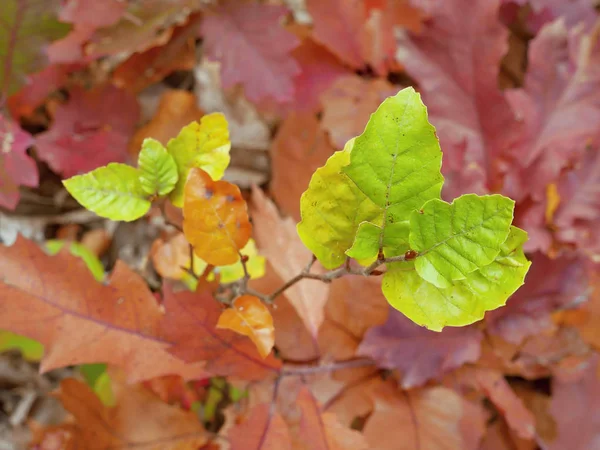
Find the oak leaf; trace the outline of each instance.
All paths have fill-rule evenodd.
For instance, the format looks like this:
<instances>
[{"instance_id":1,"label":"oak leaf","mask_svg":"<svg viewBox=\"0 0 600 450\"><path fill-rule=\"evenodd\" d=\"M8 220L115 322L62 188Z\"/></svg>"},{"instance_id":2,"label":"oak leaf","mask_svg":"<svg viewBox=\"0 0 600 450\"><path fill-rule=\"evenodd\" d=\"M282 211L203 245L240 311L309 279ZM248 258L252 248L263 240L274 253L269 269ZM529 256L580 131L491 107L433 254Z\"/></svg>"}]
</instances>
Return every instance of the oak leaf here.
<instances>
[{"instance_id":1,"label":"oak leaf","mask_svg":"<svg viewBox=\"0 0 600 450\"><path fill-rule=\"evenodd\" d=\"M19 237L12 247L0 247L0 271L4 277L0 285L1 301L0 328L15 332L40 341L45 347L45 356L41 363L41 370L45 372L59 367L87 363L106 362L123 369L132 382L167 374L177 374L187 378L200 378L206 375L201 364L185 364L166 351L171 344L165 337L161 329L164 315L144 280L122 263L118 263L109 280L109 286L97 282L83 261L64 250L55 256L48 256L31 241Z\"/></svg>"},{"instance_id":2,"label":"oak leaf","mask_svg":"<svg viewBox=\"0 0 600 450\"><path fill-rule=\"evenodd\" d=\"M224 87L229 88L238 83L243 84L247 98L255 103L267 97L281 103L292 100L294 95L293 77L299 73L299 66L289 53L298 45L298 39L279 25L281 20L288 10L283 6L227 1L204 19L200 29L204 39L205 53L208 59L221 62L221 79Z\"/></svg>"},{"instance_id":3,"label":"oak leaf","mask_svg":"<svg viewBox=\"0 0 600 450\"><path fill-rule=\"evenodd\" d=\"M292 450L292 444L287 425L281 416L277 411L272 411L270 405L265 402L254 407L241 422L232 427L229 431L227 436L231 445L231 450Z\"/></svg>"},{"instance_id":4,"label":"oak leaf","mask_svg":"<svg viewBox=\"0 0 600 450\"><path fill-rule=\"evenodd\" d=\"M249 295L244 295L235 299L231 307L222 312L219 318L216 326L220 329L228 329L245 336L248 336L256 346L260 354L263 358L267 357L273 348L275 339L274 334L273 318L267 307L263 304L259 298Z\"/></svg>"},{"instance_id":5,"label":"oak leaf","mask_svg":"<svg viewBox=\"0 0 600 450\"><path fill-rule=\"evenodd\" d=\"M27 150L34 142L34 138L28 133L20 128L16 123L0 114L0 206L10 209L14 209L20 199L19 186L23 186L36 187L39 182L39 178L37 166L34 160L27 155Z\"/></svg>"},{"instance_id":6,"label":"oak leaf","mask_svg":"<svg viewBox=\"0 0 600 450\"><path fill-rule=\"evenodd\" d=\"M73 378L67 378L62 381L57 396L65 408L75 417L75 423L67 425L62 431L69 434L69 448L104 450L119 448L138 448L144 450L195 450L207 442L207 434L195 414L167 404L141 386L125 386L113 383L116 399L116 406L112 408L104 406L93 391L84 383ZM49 435L42 435L38 443L43 449L50 444L50 439L57 439L53 434L57 432L51 429Z\"/></svg>"},{"instance_id":7,"label":"oak leaf","mask_svg":"<svg viewBox=\"0 0 600 450\"><path fill-rule=\"evenodd\" d=\"M311 253L302 243L297 234L294 222L290 219L281 219L276 207L259 188L254 187L252 193L252 200L250 207L256 241L260 252L266 257L282 280L288 280L299 274L311 260ZM287 297L296 310L313 337L317 338L318 330L324 319L324 309L329 289L327 285L319 280L305 279L286 290ZM320 268L312 268L316 271Z\"/></svg>"},{"instance_id":8,"label":"oak leaf","mask_svg":"<svg viewBox=\"0 0 600 450\"><path fill-rule=\"evenodd\" d=\"M237 185L224 181L213 181L208 173L199 168L192 168L189 173L184 190L183 216L184 214L183 228L185 236L193 247L196 255L211 265L226 265L238 262L241 249L245 246L251 236L252 226L249 221L246 204Z\"/></svg>"},{"instance_id":9,"label":"oak leaf","mask_svg":"<svg viewBox=\"0 0 600 450\"><path fill-rule=\"evenodd\" d=\"M483 334L475 327L447 328L440 332L434 332L418 326L395 309L391 309L387 322L382 325L371 328L358 348L358 354L373 358L382 368L399 370L402 375L401 387L407 389L422 385L429 380L438 378L445 373L461 366L466 363L477 361L480 355Z\"/></svg>"},{"instance_id":10,"label":"oak leaf","mask_svg":"<svg viewBox=\"0 0 600 450\"><path fill-rule=\"evenodd\" d=\"M166 311L166 334L174 344L169 350L172 354L187 361L206 360L206 369L214 375L231 376L248 380L258 380L271 375L277 375L281 366L281 361L276 359L272 353L264 359L259 355L255 345L246 337L228 330L222 330L215 328L222 311L218 302L206 293L198 293L184 292L174 293L167 289L165 293L164 303Z\"/></svg>"},{"instance_id":11,"label":"oak leaf","mask_svg":"<svg viewBox=\"0 0 600 450\"><path fill-rule=\"evenodd\" d=\"M54 115L54 121L49 130L36 136L38 156L49 164L52 169L66 178L95 169L108 163L125 161L127 156L127 145L139 117L139 108L136 98L132 95L111 85L103 85L89 91L79 88L72 89L68 104L59 106Z\"/></svg>"}]
</instances>

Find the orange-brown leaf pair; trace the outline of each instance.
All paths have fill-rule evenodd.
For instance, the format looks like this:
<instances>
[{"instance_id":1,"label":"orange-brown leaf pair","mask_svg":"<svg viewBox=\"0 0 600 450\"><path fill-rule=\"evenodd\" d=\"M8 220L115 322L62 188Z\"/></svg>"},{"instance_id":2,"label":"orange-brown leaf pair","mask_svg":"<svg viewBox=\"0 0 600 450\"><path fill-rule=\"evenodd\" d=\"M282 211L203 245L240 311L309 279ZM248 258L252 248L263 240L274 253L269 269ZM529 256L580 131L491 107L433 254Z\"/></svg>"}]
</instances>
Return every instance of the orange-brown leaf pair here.
<instances>
[{"instance_id":1,"label":"orange-brown leaf pair","mask_svg":"<svg viewBox=\"0 0 600 450\"><path fill-rule=\"evenodd\" d=\"M213 181L206 171L194 167L190 172L185 186L183 212L184 217L183 228L185 236L193 247L196 255L214 266L234 264L239 258L239 252L247 243L251 235L252 228L248 218L247 206L238 187L225 181Z\"/></svg>"},{"instance_id":2,"label":"orange-brown leaf pair","mask_svg":"<svg viewBox=\"0 0 600 450\"><path fill-rule=\"evenodd\" d=\"M253 341L262 357L265 358L271 351L274 345L275 336L274 331L273 319L267 307L263 304L259 298L249 295L245 295L236 299L233 303L232 307L224 311L220 316L217 324L217 328L228 329L240 334L247 336Z\"/></svg>"}]
</instances>

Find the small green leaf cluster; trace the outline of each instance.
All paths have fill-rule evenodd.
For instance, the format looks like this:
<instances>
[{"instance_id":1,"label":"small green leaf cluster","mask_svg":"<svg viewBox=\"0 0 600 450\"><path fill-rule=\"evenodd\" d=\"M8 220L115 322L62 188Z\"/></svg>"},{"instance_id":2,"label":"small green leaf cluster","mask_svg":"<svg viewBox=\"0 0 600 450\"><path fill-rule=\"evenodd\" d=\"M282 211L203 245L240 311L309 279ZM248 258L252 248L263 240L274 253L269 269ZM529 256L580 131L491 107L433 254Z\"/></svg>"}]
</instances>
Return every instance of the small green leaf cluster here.
<instances>
[{"instance_id":1,"label":"small green leaf cluster","mask_svg":"<svg viewBox=\"0 0 600 450\"><path fill-rule=\"evenodd\" d=\"M511 294L522 285L530 264L523 252L523 244L527 239L527 232L512 226L514 201L501 195L464 195L447 204L440 197L444 179L441 173L442 152L434 128L428 121L426 108L413 88L407 88L385 100L371 117L363 133L348 142L344 149L331 156L324 167L317 170L301 200L302 221L298 225L298 232L305 245L312 251L324 267L333 269L351 258L366 266L379 262L387 264L387 270L382 281L382 290L389 303L415 322L438 332L445 326L463 326L481 319L485 312L502 306Z\"/></svg>"},{"instance_id":2,"label":"small green leaf cluster","mask_svg":"<svg viewBox=\"0 0 600 450\"><path fill-rule=\"evenodd\" d=\"M193 122L182 129L178 136L168 142L166 148L157 140L149 138L144 140L138 158L138 168L120 163L111 163L82 175L78 175L63 181L64 186L73 197L87 209L94 212L100 216L114 220L133 221L145 215L149 209L153 200L168 195L173 205L181 207L183 202L183 190L190 168L199 167L206 171L216 180L222 177L230 159L229 154L230 146L227 122L223 114L215 113L203 116L200 122Z\"/></svg>"}]
</instances>

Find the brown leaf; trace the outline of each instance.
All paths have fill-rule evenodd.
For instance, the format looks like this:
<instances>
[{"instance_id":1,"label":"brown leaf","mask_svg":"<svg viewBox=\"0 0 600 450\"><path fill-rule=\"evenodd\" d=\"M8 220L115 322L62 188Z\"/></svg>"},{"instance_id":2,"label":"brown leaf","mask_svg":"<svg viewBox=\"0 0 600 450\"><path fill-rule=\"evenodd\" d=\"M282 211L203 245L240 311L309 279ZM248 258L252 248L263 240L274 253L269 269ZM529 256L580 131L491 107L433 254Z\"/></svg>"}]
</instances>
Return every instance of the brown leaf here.
<instances>
[{"instance_id":1,"label":"brown leaf","mask_svg":"<svg viewBox=\"0 0 600 450\"><path fill-rule=\"evenodd\" d=\"M319 122L314 114L291 112L285 119L279 128L271 147L272 169L272 178L270 186L275 200L282 211L293 217L296 221L300 221L300 197L307 188L312 175L316 169L324 165L328 158L333 154L334 150L324 130L320 128ZM295 170L290 170L291 166Z\"/></svg>"},{"instance_id":2,"label":"brown leaf","mask_svg":"<svg viewBox=\"0 0 600 450\"><path fill-rule=\"evenodd\" d=\"M273 319L269 310L262 302L259 298L249 295L244 295L235 299L231 308L227 309L221 313L217 323L217 328L222 329L228 329L245 336L249 337L256 346L261 356L264 358L270 353L274 345L274 332Z\"/></svg>"},{"instance_id":3,"label":"brown leaf","mask_svg":"<svg viewBox=\"0 0 600 450\"><path fill-rule=\"evenodd\" d=\"M231 450L291 450L292 446L287 425L279 413L271 409L270 405L265 402L256 406L250 411L242 422L232 427L229 431L228 436L231 446Z\"/></svg>"},{"instance_id":4,"label":"brown leaf","mask_svg":"<svg viewBox=\"0 0 600 450\"><path fill-rule=\"evenodd\" d=\"M405 391L397 390L391 383L384 385L374 394L375 410L368 418L363 430L371 448L381 450L476 450L485 428L485 418L482 409L467 401L451 390L441 387L436 387Z\"/></svg>"},{"instance_id":5,"label":"brown leaf","mask_svg":"<svg viewBox=\"0 0 600 450\"><path fill-rule=\"evenodd\" d=\"M297 404L302 414L302 418L300 424L300 439L305 442L305 450L366 450L368 446L364 436L357 431L349 429L340 424L334 414L322 411L316 400L308 388L304 387L300 391L297 398Z\"/></svg>"},{"instance_id":6,"label":"brown leaf","mask_svg":"<svg viewBox=\"0 0 600 450\"><path fill-rule=\"evenodd\" d=\"M104 406L94 392L84 383L72 378L67 378L62 381L58 397L66 409L75 416L75 424L71 426L71 448L95 450L106 450L118 448L134 448L144 450L194 450L207 442L206 433L195 414L166 404L141 386L125 386L113 383L117 406L110 408ZM44 439L56 439L55 429L52 434L45 436Z\"/></svg>"},{"instance_id":7,"label":"brown leaf","mask_svg":"<svg viewBox=\"0 0 600 450\"><path fill-rule=\"evenodd\" d=\"M254 187L252 193L251 213L253 220L255 236L260 252L268 259L275 270L283 280L288 280L299 274L311 260L312 256L310 252L302 243L297 234L293 221L288 218L284 220L280 217L276 207L259 188ZM329 290L327 284L317 280L306 279L297 283L286 291L287 297L302 319L314 339L318 335L318 330L324 319L324 308Z\"/></svg>"},{"instance_id":8,"label":"brown leaf","mask_svg":"<svg viewBox=\"0 0 600 450\"><path fill-rule=\"evenodd\" d=\"M206 376L201 364L186 364L167 352L170 343L161 330L162 311L143 279L130 270L125 264L118 262L110 278L108 286L98 283L81 260L64 251L55 256L49 256L43 252L32 242L20 237L12 247L0 246L0 271L3 277L0 287L0 327L36 339L44 344L46 353L41 365L42 371L78 364L104 362L123 368L132 382L167 374L177 374L187 378L201 378Z\"/></svg>"},{"instance_id":9,"label":"brown leaf","mask_svg":"<svg viewBox=\"0 0 600 450\"><path fill-rule=\"evenodd\" d=\"M145 138L153 138L166 145L171 138L175 138L179 133L183 127L195 121L199 121L204 112L196 105L196 98L192 93L182 90L168 90L162 95L155 115L149 122L137 130L131 140L128 149L129 153L136 157L141 148L142 143Z\"/></svg>"},{"instance_id":10,"label":"brown leaf","mask_svg":"<svg viewBox=\"0 0 600 450\"><path fill-rule=\"evenodd\" d=\"M185 236L194 249L196 255L211 265L228 265L239 261L239 252L246 244L251 235L252 227L249 221L246 204L237 185L224 181L213 181L208 173L199 168L191 168L184 188L183 223L183 229Z\"/></svg>"}]
</instances>

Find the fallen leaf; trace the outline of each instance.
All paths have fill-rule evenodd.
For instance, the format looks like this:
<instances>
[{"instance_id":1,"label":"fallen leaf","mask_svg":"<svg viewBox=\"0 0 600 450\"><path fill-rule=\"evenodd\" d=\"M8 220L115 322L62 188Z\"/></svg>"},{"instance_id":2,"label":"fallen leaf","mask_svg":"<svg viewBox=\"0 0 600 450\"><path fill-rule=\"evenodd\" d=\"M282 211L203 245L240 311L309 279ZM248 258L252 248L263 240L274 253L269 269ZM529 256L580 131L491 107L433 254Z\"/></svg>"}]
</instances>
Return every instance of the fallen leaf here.
<instances>
[{"instance_id":1,"label":"fallen leaf","mask_svg":"<svg viewBox=\"0 0 600 450\"><path fill-rule=\"evenodd\" d=\"M381 450L412 450L416 449L439 450L476 450L485 429L485 420L482 408L469 402L451 390L439 386L408 391L400 391L388 383L373 393L374 411L367 419L363 432L371 448Z\"/></svg>"},{"instance_id":2,"label":"fallen leaf","mask_svg":"<svg viewBox=\"0 0 600 450\"><path fill-rule=\"evenodd\" d=\"M291 219L281 219L275 206L260 189L253 187L250 209L253 221L255 237L259 250L269 261L282 280L288 280L299 274L311 260L311 254L302 243L297 235L294 223ZM286 292L287 297L296 310L314 339L318 336L318 330L324 319L324 308L329 290L327 285L318 280L305 279L291 287Z\"/></svg>"},{"instance_id":3,"label":"fallen leaf","mask_svg":"<svg viewBox=\"0 0 600 450\"><path fill-rule=\"evenodd\" d=\"M0 52L3 56L3 63L0 72L0 94L6 97L17 92L26 81L26 75L43 70L48 60L45 49L50 41L63 37L69 30L69 25L57 21L56 13L60 2L56 0L50 0L42 2L33 2L29 0L6 0L3 5L3 15L0 27Z\"/></svg>"},{"instance_id":4,"label":"fallen leaf","mask_svg":"<svg viewBox=\"0 0 600 450\"><path fill-rule=\"evenodd\" d=\"M468 0L419 2L429 19L425 22L422 33L416 35L404 33L398 43L397 58L420 87L424 102L427 106L430 121L436 128L444 154L443 173L445 177L444 198L451 199L465 193L484 193L499 183L499 160L515 139L516 127L512 112L497 85L497 79L500 62L507 50L507 32L498 19L499 0L473 3ZM494 114L489 114L490 107L494 109Z\"/></svg>"},{"instance_id":5,"label":"fallen leaf","mask_svg":"<svg viewBox=\"0 0 600 450\"><path fill-rule=\"evenodd\" d=\"M269 310L257 297L249 295L244 295L235 299L231 307L223 311L220 315L216 326L220 329L228 329L245 336L249 337L256 346L260 354L263 358L267 357L273 348L275 339L274 332L273 319Z\"/></svg>"},{"instance_id":6,"label":"fallen leaf","mask_svg":"<svg viewBox=\"0 0 600 450\"><path fill-rule=\"evenodd\" d=\"M316 43L312 39L308 38L302 41L301 45L292 51L292 54L300 66L301 72L294 78L295 94L295 99L293 105L293 110L301 113L308 112L315 112L321 109L320 97L339 77L350 74L349 69L345 66L331 53L324 47Z\"/></svg>"},{"instance_id":7,"label":"fallen leaf","mask_svg":"<svg viewBox=\"0 0 600 450\"><path fill-rule=\"evenodd\" d=\"M359 432L346 427L340 424L334 414L326 412L322 412L316 400L308 388L304 387L299 391L297 399L297 405L301 412L302 416L300 424L300 439L305 443L306 449L317 450L365 450L369 447L363 435Z\"/></svg>"},{"instance_id":8,"label":"fallen leaf","mask_svg":"<svg viewBox=\"0 0 600 450\"><path fill-rule=\"evenodd\" d=\"M264 403L256 406L247 414L245 419L240 423L233 426L229 431L227 435L231 446L231 450L292 450L292 446L287 425L279 413L273 410L269 404Z\"/></svg>"},{"instance_id":9,"label":"fallen leaf","mask_svg":"<svg viewBox=\"0 0 600 450\"><path fill-rule=\"evenodd\" d=\"M236 377L247 380L259 380L271 375L277 375L281 366L281 361L276 359L272 353L265 360L259 355L255 345L246 337L228 330L220 330L216 328L217 323L222 311L218 302L206 293L198 293L184 292L174 293L168 290L165 295L164 303L166 311L166 332L174 344L169 350L174 355L187 361L206 361L206 369L215 375Z\"/></svg>"},{"instance_id":10,"label":"fallen leaf","mask_svg":"<svg viewBox=\"0 0 600 450\"><path fill-rule=\"evenodd\" d=\"M130 94L111 85L103 85L88 91L75 87L70 93L70 98L67 104L59 106L54 115L54 120L50 129L36 136L36 147L39 158L47 162L52 169L66 178L93 170L110 162L121 162L127 159L127 145L139 116L139 109L136 98Z\"/></svg>"},{"instance_id":11,"label":"fallen leaf","mask_svg":"<svg viewBox=\"0 0 600 450\"><path fill-rule=\"evenodd\" d=\"M387 322L368 331L358 350L359 355L366 356L374 359L381 368L398 370L402 373L401 386L406 389L421 385L429 380L438 378L445 373L459 367L468 362L474 362L480 357L480 347L483 334L476 327L447 328L440 332L434 332L418 326L399 312L391 308Z\"/></svg>"},{"instance_id":12,"label":"fallen leaf","mask_svg":"<svg viewBox=\"0 0 600 450\"><path fill-rule=\"evenodd\" d=\"M195 414L166 404L141 386L113 386L116 391L116 406L112 408L104 406L93 391L83 383L73 378L66 378L61 383L60 390L57 396L65 407L75 418L75 424L69 425L72 435L68 448L74 448L103 450L134 447L144 450L160 449L165 450L194 450L208 441L207 434ZM47 449L44 439L55 439L51 436L44 436L38 444Z\"/></svg>"},{"instance_id":13,"label":"fallen leaf","mask_svg":"<svg viewBox=\"0 0 600 450\"><path fill-rule=\"evenodd\" d=\"M206 373L200 364L186 364L167 353L170 343L161 331L162 311L143 279L134 273L122 263L118 263L109 280L109 285L100 284L95 280L83 261L64 250L52 258L31 242L19 236L16 243L10 247L0 247L0 271L3 275L3 281L0 285L2 294L0 328L15 332L40 341L45 346L45 356L41 363L41 370L45 372L56 368L85 363L105 362L123 368L132 382L167 374L178 374L186 378L203 378Z\"/></svg>"},{"instance_id":14,"label":"fallen leaf","mask_svg":"<svg viewBox=\"0 0 600 450\"><path fill-rule=\"evenodd\" d=\"M376 111L382 101L387 97L396 93L399 90L385 80L381 79L366 80L356 75L348 75L337 79L321 97L323 112L322 127L329 132L332 142L337 149L342 149L348 140L359 135L363 132L371 114Z\"/></svg>"},{"instance_id":15,"label":"fallen leaf","mask_svg":"<svg viewBox=\"0 0 600 450\"><path fill-rule=\"evenodd\" d=\"M0 206L10 209L14 209L19 201L20 197L19 186L25 186L34 187L38 186L39 178L37 166L35 162L27 153L27 149L34 143L34 139L31 135L20 128L16 123L0 114Z\"/></svg>"},{"instance_id":16,"label":"fallen leaf","mask_svg":"<svg viewBox=\"0 0 600 450\"><path fill-rule=\"evenodd\" d=\"M526 75L524 88L507 92L507 97L514 112L523 125L519 143L512 151L514 163L506 178L505 191L513 198L521 200L528 194L539 200L545 193L546 185L554 181L565 166L581 157L586 146L598 137L596 124L600 119L600 77L596 68L600 60L600 45L596 43L600 27L596 28L587 35L581 29L569 31L562 19L545 26L530 44L528 70Z\"/></svg>"},{"instance_id":17,"label":"fallen leaf","mask_svg":"<svg viewBox=\"0 0 600 450\"><path fill-rule=\"evenodd\" d=\"M300 197L307 188L312 175L316 169L324 165L328 158L333 154L334 150L324 130L320 128L319 122L314 114L291 112L284 120L280 126L271 146L272 179L270 185L275 200L282 211L293 217L296 221L300 221ZM292 172L289 167L296 167Z\"/></svg>"},{"instance_id":18,"label":"fallen leaf","mask_svg":"<svg viewBox=\"0 0 600 450\"><path fill-rule=\"evenodd\" d=\"M252 226L249 221L246 204L238 187L225 181L213 181L207 173L199 168L191 168L184 190L183 220L183 230L187 240L193 247L196 255L211 265L226 265L238 262L241 249L245 246L252 233Z\"/></svg>"},{"instance_id":19,"label":"fallen leaf","mask_svg":"<svg viewBox=\"0 0 600 450\"><path fill-rule=\"evenodd\" d=\"M212 14L206 16L201 26L201 32L204 38L204 48L206 56L209 60L221 62L221 79L224 87L229 88L240 82L244 87L246 96L252 103L269 97L280 103L292 100L294 95L293 77L299 73L299 67L289 52L299 44L297 38L280 26L281 18L287 14L287 8L277 5L243 3L228 1L214 10Z\"/></svg>"},{"instance_id":20,"label":"fallen leaf","mask_svg":"<svg viewBox=\"0 0 600 450\"><path fill-rule=\"evenodd\" d=\"M148 123L141 127L136 131L129 144L129 151L130 155L136 157L140 150L143 140L147 138L154 138L166 146L169 140L176 137L183 127L195 121L199 121L204 114L202 110L197 107L195 97L192 93L182 90L168 90L162 94L156 113L153 118Z\"/></svg>"}]
</instances>

